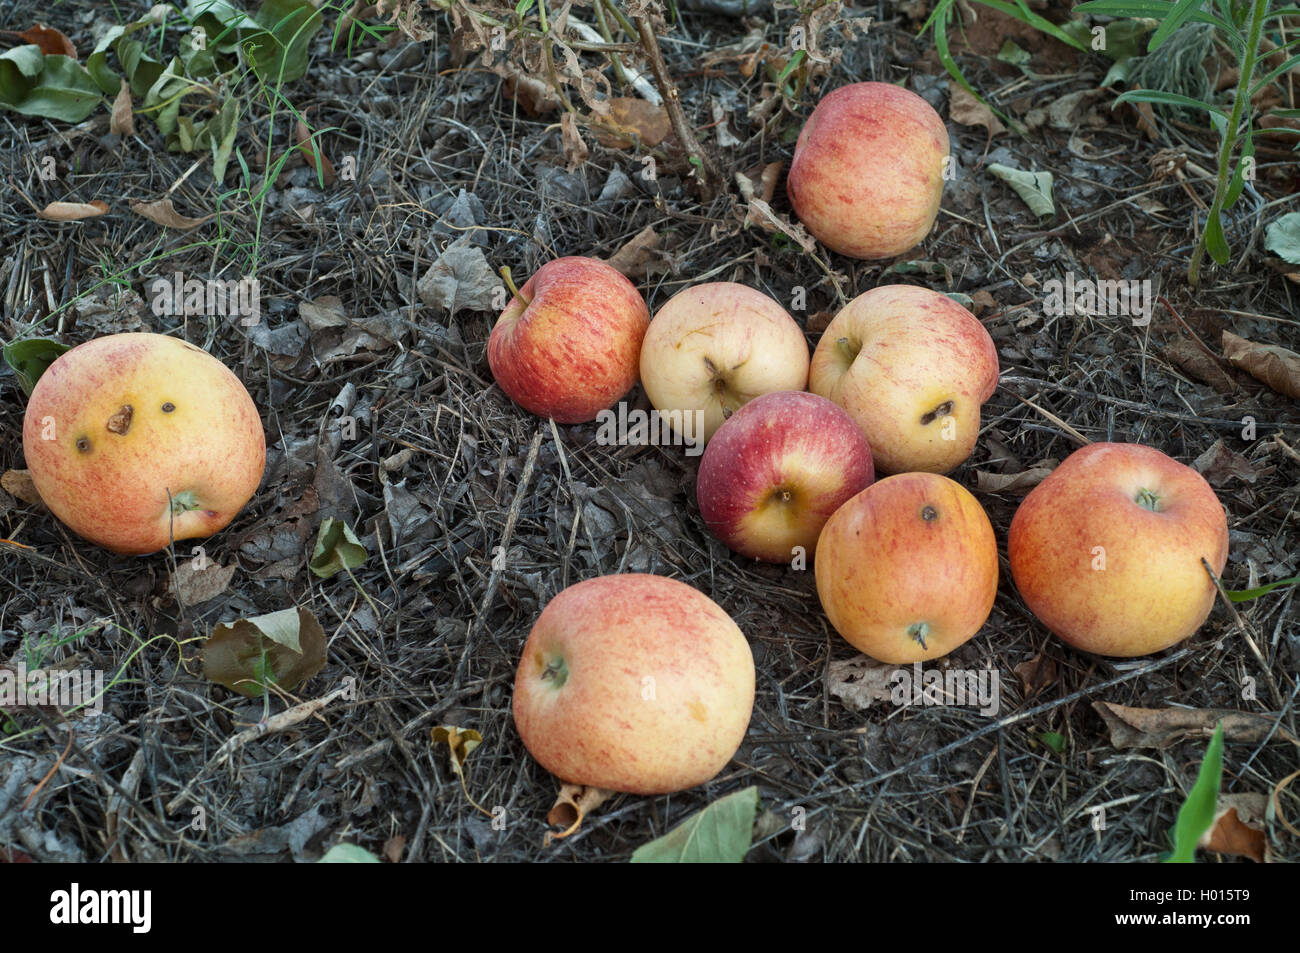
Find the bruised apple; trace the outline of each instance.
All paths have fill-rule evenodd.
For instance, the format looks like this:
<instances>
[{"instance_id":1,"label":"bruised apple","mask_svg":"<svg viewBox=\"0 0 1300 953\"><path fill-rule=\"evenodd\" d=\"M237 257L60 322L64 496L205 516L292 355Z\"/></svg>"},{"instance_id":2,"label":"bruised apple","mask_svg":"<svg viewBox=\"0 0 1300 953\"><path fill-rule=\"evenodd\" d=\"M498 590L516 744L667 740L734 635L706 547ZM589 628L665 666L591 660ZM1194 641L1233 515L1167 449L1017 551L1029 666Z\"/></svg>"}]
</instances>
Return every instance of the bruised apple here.
<instances>
[{"instance_id":1,"label":"bruised apple","mask_svg":"<svg viewBox=\"0 0 1300 953\"><path fill-rule=\"evenodd\" d=\"M241 381L215 357L183 340L159 334L127 333L96 338L64 352L40 377L28 402L23 429L24 455L35 487L53 514L81 537L121 554L147 554L166 547L170 541L207 536L226 526L250 499L261 481L265 460L265 436L257 410Z\"/></svg>"},{"instance_id":2,"label":"bruised apple","mask_svg":"<svg viewBox=\"0 0 1300 953\"><path fill-rule=\"evenodd\" d=\"M755 673L751 649L736 623L711 599L685 583L647 573L602 576L574 584L555 596L541 613L527 639L516 675L513 703L514 719L524 745L545 769L564 782L638 794L669 793L703 784L721 771L736 752L748 728L754 699Z\"/></svg>"}]
</instances>

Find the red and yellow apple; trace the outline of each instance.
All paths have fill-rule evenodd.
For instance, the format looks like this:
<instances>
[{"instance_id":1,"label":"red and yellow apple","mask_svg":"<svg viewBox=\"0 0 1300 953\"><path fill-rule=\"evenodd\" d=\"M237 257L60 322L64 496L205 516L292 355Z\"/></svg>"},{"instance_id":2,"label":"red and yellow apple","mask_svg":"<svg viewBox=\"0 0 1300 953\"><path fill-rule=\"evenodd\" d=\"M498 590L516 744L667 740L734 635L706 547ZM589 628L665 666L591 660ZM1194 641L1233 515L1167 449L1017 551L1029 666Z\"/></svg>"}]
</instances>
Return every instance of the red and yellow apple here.
<instances>
[{"instance_id":1,"label":"red and yellow apple","mask_svg":"<svg viewBox=\"0 0 1300 953\"><path fill-rule=\"evenodd\" d=\"M852 299L832 320L819 341L811 362L810 389L844 407L868 437L877 469L889 473L918 471L948 473L969 457L978 438L981 405L995 392L999 371L996 348L986 329L969 311L947 296L928 289L909 285L883 285Z\"/></svg>"},{"instance_id":2,"label":"red and yellow apple","mask_svg":"<svg viewBox=\"0 0 1300 953\"><path fill-rule=\"evenodd\" d=\"M241 381L215 357L183 340L159 334L125 333L96 338L64 352L39 378L26 409L23 432L24 453L33 484L53 514L81 537L121 554L147 554L167 547L170 541L207 536L226 526L250 499L263 477L266 438L256 407Z\"/></svg>"},{"instance_id":3,"label":"red and yellow apple","mask_svg":"<svg viewBox=\"0 0 1300 953\"><path fill-rule=\"evenodd\" d=\"M670 298L655 315L643 342L640 358L641 381L653 407L662 412L703 412L703 426L696 435L707 442L726 417L757 396L774 391L804 390L808 379L809 351L802 330L786 310L768 296L752 288L733 282L712 282L687 287Z\"/></svg>"},{"instance_id":4,"label":"red and yellow apple","mask_svg":"<svg viewBox=\"0 0 1300 953\"><path fill-rule=\"evenodd\" d=\"M563 257L544 264L519 290L499 317L488 339L488 361L495 380L509 398L532 413L563 423L589 422L623 396L637 383L639 353L650 318L644 299L628 279L607 263L584 257Z\"/></svg>"},{"instance_id":5,"label":"red and yellow apple","mask_svg":"<svg viewBox=\"0 0 1300 953\"><path fill-rule=\"evenodd\" d=\"M730 548L744 556L775 562L790 562L797 546L811 556L824 523L844 502L871 484L874 474L870 446L861 431L845 411L827 399L805 392L774 392L759 396L742 407L720 426L702 455L697 480L697 497L702 518L710 530Z\"/></svg>"},{"instance_id":6,"label":"red and yellow apple","mask_svg":"<svg viewBox=\"0 0 1300 953\"><path fill-rule=\"evenodd\" d=\"M919 243L930 232L940 207L950 140L941 117L920 96L890 83L864 82L837 88L821 100L805 123L797 140L786 186L795 214L816 238L836 252L862 260L896 257Z\"/></svg>"},{"instance_id":7,"label":"red and yellow apple","mask_svg":"<svg viewBox=\"0 0 1300 953\"><path fill-rule=\"evenodd\" d=\"M523 744L544 768L562 781L580 785L639 794L669 793L703 784L721 771L739 748L750 723L756 677L751 649L736 623L711 599L685 583L654 575L625 574L597 577L568 587L546 605L527 638L515 680L513 714Z\"/></svg>"},{"instance_id":8,"label":"red and yellow apple","mask_svg":"<svg viewBox=\"0 0 1300 953\"><path fill-rule=\"evenodd\" d=\"M877 660L892 664L919 662L946 655L973 637L991 613L997 588L998 556L994 531L981 505L965 488L945 477L928 473L905 473L880 480L845 503L825 524L818 543L815 573L820 602L833 626L853 646Z\"/></svg>"},{"instance_id":9,"label":"red and yellow apple","mask_svg":"<svg viewBox=\"0 0 1300 953\"><path fill-rule=\"evenodd\" d=\"M1028 608L1055 634L1077 648L1103 656L1130 657L1154 653L1184 640L1200 628L1213 606L1217 589L1201 562L1204 558L1218 576L1226 563L1229 541L1225 510L1202 475L1153 448L1137 444L1093 443L1072 453L1020 503L1009 529L1008 553L1013 579Z\"/></svg>"}]
</instances>

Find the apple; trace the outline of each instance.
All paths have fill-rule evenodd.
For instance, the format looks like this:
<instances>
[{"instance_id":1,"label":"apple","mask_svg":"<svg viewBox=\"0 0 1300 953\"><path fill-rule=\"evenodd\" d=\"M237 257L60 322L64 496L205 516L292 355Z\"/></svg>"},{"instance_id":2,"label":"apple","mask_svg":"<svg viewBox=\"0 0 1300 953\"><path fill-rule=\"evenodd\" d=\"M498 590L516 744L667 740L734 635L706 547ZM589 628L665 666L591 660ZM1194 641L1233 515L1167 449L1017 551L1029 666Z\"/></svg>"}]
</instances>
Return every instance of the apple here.
<instances>
[{"instance_id":1,"label":"apple","mask_svg":"<svg viewBox=\"0 0 1300 953\"><path fill-rule=\"evenodd\" d=\"M919 471L945 473L960 465L972 452L980 429L980 408L996 388L999 370L996 348L986 329L966 308L944 295L922 287L884 284L853 299L832 320L819 341L811 362L810 389L844 407L866 434L877 468L888 473Z\"/></svg>"},{"instance_id":2,"label":"apple","mask_svg":"<svg viewBox=\"0 0 1300 953\"><path fill-rule=\"evenodd\" d=\"M1028 608L1055 634L1077 648L1103 656L1130 657L1152 654L1184 640L1203 624L1213 605L1217 589L1201 562L1204 558L1218 576L1226 563L1229 541L1225 511L1212 488L1199 473L1153 448L1138 444L1092 443L1074 452L1022 500L1009 529L1008 554L1013 579Z\"/></svg>"},{"instance_id":3,"label":"apple","mask_svg":"<svg viewBox=\"0 0 1300 953\"><path fill-rule=\"evenodd\" d=\"M978 501L964 487L941 475L916 472L881 479L849 500L828 519L819 538L815 568L817 590L824 610L835 629L856 648L879 661L891 664L920 662L946 655L970 639L987 620L994 602L998 577L998 553L992 525Z\"/></svg>"},{"instance_id":4,"label":"apple","mask_svg":"<svg viewBox=\"0 0 1300 953\"><path fill-rule=\"evenodd\" d=\"M702 784L719 773L736 752L750 724L756 676L750 646L736 624L714 601L685 583L647 573L600 576L569 586L547 604L529 634L517 672L513 702L514 719L524 745L548 772L572 784L639 794L669 793Z\"/></svg>"},{"instance_id":5,"label":"apple","mask_svg":"<svg viewBox=\"0 0 1300 953\"><path fill-rule=\"evenodd\" d=\"M563 257L544 264L511 299L490 333L487 354L494 379L509 398L531 412L564 424L590 421L626 394L637 382L639 352L650 318L644 299L628 278L606 263L585 257Z\"/></svg>"},{"instance_id":6,"label":"apple","mask_svg":"<svg viewBox=\"0 0 1300 953\"><path fill-rule=\"evenodd\" d=\"M166 547L170 541L208 536L226 526L250 499L261 481L265 462L265 436L258 412L243 384L225 365L203 350L180 339L153 333L124 333L95 338L64 353L39 378L27 405L23 430L24 455L35 487L53 515L82 537L120 554L148 554Z\"/></svg>"},{"instance_id":7,"label":"apple","mask_svg":"<svg viewBox=\"0 0 1300 953\"><path fill-rule=\"evenodd\" d=\"M829 249L857 259L879 259L897 256L919 243L930 232L940 207L950 140L941 117L919 96L894 84L864 81L839 88L824 96L806 121L797 140L787 180L787 192L798 219Z\"/></svg>"},{"instance_id":8,"label":"apple","mask_svg":"<svg viewBox=\"0 0 1300 953\"><path fill-rule=\"evenodd\" d=\"M731 281L693 285L672 296L655 315L643 342L640 357L641 382L653 406L662 413L701 412L704 425L696 433L706 443L728 415L759 395L775 391L802 391L806 388L809 364L809 347L798 324L775 300L752 288Z\"/></svg>"},{"instance_id":9,"label":"apple","mask_svg":"<svg viewBox=\"0 0 1300 953\"><path fill-rule=\"evenodd\" d=\"M805 392L774 392L760 396L743 406L719 427L701 457L697 481L697 500L706 526L731 549L743 555L773 562L790 562L796 546L813 553L823 524L844 502L871 484L874 474L871 450L862 432L845 411L827 399Z\"/></svg>"}]
</instances>

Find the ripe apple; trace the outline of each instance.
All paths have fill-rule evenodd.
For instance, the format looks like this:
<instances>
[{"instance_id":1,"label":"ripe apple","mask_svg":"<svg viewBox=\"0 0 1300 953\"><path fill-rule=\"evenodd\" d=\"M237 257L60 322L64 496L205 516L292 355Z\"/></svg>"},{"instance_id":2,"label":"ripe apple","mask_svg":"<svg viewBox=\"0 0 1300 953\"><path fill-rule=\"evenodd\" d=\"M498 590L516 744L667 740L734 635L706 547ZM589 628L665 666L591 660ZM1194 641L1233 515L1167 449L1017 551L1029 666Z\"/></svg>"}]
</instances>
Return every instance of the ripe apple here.
<instances>
[{"instance_id":1,"label":"ripe apple","mask_svg":"<svg viewBox=\"0 0 1300 953\"><path fill-rule=\"evenodd\" d=\"M878 469L888 473L919 471L947 473L963 462L973 451L980 427L980 408L996 388L999 371L997 351L986 329L968 310L943 294L917 286L884 284L853 299L832 320L819 341L811 363L810 389L844 407L866 434Z\"/></svg>"},{"instance_id":2,"label":"ripe apple","mask_svg":"<svg viewBox=\"0 0 1300 953\"><path fill-rule=\"evenodd\" d=\"M662 413L702 411L703 425L698 437L707 442L726 417L759 395L775 391L801 391L807 386L809 349L799 325L777 302L755 289L733 282L714 282L691 286L675 294L658 310L646 334L640 354L641 381L653 406Z\"/></svg>"},{"instance_id":3,"label":"ripe apple","mask_svg":"<svg viewBox=\"0 0 1300 953\"><path fill-rule=\"evenodd\" d=\"M531 412L566 424L590 421L626 394L637 382L639 352L650 318L645 301L632 283L609 264L586 257L564 257L547 262L519 290L499 317L488 339L488 361L495 380L508 397Z\"/></svg>"},{"instance_id":4,"label":"ripe apple","mask_svg":"<svg viewBox=\"0 0 1300 953\"><path fill-rule=\"evenodd\" d=\"M564 782L638 794L660 794L686 789L710 780L725 767L742 742L751 717L755 683L753 657L747 641L732 619L713 601L687 584L653 574L623 574L598 577L568 586L544 608L527 638L516 677L513 705L514 718L524 745L545 769Z\"/></svg>"},{"instance_id":5,"label":"ripe apple","mask_svg":"<svg viewBox=\"0 0 1300 953\"><path fill-rule=\"evenodd\" d=\"M183 340L153 333L124 333L97 338L66 351L40 377L27 404L23 432L24 455L35 487L53 514L80 536L120 554L147 554L166 547L170 541L207 536L226 526L250 499L263 477L266 439L257 410L240 380L216 358Z\"/></svg>"},{"instance_id":6,"label":"ripe apple","mask_svg":"<svg viewBox=\"0 0 1300 953\"><path fill-rule=\"evenodd\" d=\"M998 555L993 529L981 505L966 489L948 478L931 473L906 473L882 479L853 497L831 516L820 535L815 566L816 583L822 606L835 629L857 649L882 662L896 664L919 662L946 655L970 639L988 618L994 602L998 577Z\"/></svg>"},{"instance_id":7,"label":"ripe apple","mask_svg":"<svg viewBox=\"0 0 1300 953\"><path fill-rule=\"evenodd\" d=\"M806 121L797 140L787 181L787 191L797 216L824 245L842 254L862 260L894 257L918 244L929 232L939 211L944 181L944 163L949 154L949 138L942 119L920 96L890 83L864 82L837 88L822 99Z\"/></svg>"},{"instance_id":8,"label":"ripe apple","mask_svg":"<svg viewBox=\"0 0 1300 953\"><path fill-rule=\"evenodd\" d=\"M1200 561L1205 558L1218 576L1226 563L1229 541L1225 510L1202 475L1153 448L1137 444L1093 443L1072 453L1020 503L1009 529L1008 553L1013 579L1027 606L1052 632L1079 649L1105 656L1130 657L1155 653L1188 637L1204 623L1215 601L1216 588Z\"/></svg>"},{"instance_id":9,"label":"ripe apple","mask_svg":"<svg viewBox=\"0 0 1300 953\"><path fill-rule=\"evenodd\" d=\"M702 517L709 529L733 550L743 555L774 562L790 562L795 546L812 553L823 524L843 503L872 483L874 472L870 447L862 432L845 411L827 399L805 392L772 392L747 403L720 426L701 458L697 481L697 497Z\"/></svg>"}]
</instances>

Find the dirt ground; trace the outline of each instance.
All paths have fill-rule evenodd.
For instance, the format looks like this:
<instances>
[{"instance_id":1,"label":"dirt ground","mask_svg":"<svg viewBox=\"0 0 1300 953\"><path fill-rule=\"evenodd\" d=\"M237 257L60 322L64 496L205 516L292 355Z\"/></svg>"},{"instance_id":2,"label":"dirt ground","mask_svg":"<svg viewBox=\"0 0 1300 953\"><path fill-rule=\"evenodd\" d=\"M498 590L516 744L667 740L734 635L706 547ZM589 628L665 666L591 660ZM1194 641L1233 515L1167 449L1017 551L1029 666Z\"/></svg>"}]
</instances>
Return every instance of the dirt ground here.
<instances>
[{"instance_id":1,"label":"dirt ground","mask_svg":"<svg viewBox=\"0 0 1300 953\"><path fill-rule=\"evenodd\" d=\"M748 112L771 92L770 77L709 53L759 37L779 46L796 13L784 8L748 19L689 12L662 45L687 113L728 179L726 192L701 202L671 141L651 182L635 150L605 145L585 129L586 161L570 168L557 110L532 116L475 55L461 57L445 16L426 16L432 39L331 50L326 32L313 42L311 73L284 94L312 122L336 168L353 156L356 177L322 188L301 155L289 160L261 211L213 181L210 156L169 153L149 121L127 138L109 136L107 108L76 128L0 111L0 161L6 181L0 287L29 289L4 305L3 339L41 332L74 344L103 333L144 329L178 335L215 353L243 379L263 415L269 448L265 482L243 514L203 546L227 584L195 585L182 606L171 580L192 549L129 559L82 542L39 507L0 493L0 549L0 661L17 659L33 635L79 633L46 659L111 673L103 716L63 723L55 710L15 710L0 725L0 858L48 860L311 861L342 840L399 861L617 861L722 795L756 784L763 799L751 861L1152 861L1169 847L1168 832L1206 752L1203 730L1125 745L1096 705L1273 713L1274 733L1228 735L1223 789L1265 797L1297 769L1300 622L1294 586L1230 609L1222 600L1197 636L1152 658L1116 662L1070 650L1031 616L1010 582L1005 531L1032 478L1009 477L1060 461L1084 439L1143 442L1205 470L1228 510L1232 544L1223 584L1236 590L1295 575L1300 557L1300 407L1221 359L1220 332L1300 350L1296 289L1261 248L1262 226L1295 206L1296 166L1288 141L1261 144L1258 181L1224 223L1237 258L1190 292L1185 266L1209 184L1188 167L1214 168L1214 140L1203 128L1158 117L1154 140L1100 83L1107 61L1039 43L1031 75L991 59L1005 34L992 19L954 48L973 83L1018 118L1086 92L1019 138L950 119L950 81L918 30L927 5L877 3L868 31L831 31L834 69L765 126ZM525 277L554 255L610 256L649 226L660 236L637 281L652 311L685 285L710 279L745 282L788 304L804 288L807 308L791 310L813 344L842 302L883 282L904 281L967 296L997 345L1003 373L973 457L953 474L987 508L1002 549L1000 594L987 625L944 664L1000 673L1000 711L876 702L860 709L830 688L856 654L826 622L811 572L746 562L705 531L694 498L695 461L676 447L599 446L594 425L553 426L515 407L492 383L485 346L495 314L471 279L476 253ZM566 840L541 846L556 784L522 748L509 711L518 651L543 605L565 586L602 573L656 572L694 584L731 614L753 645L758 690L750 733L731 764L710 784L669 797L615 797ZM933 104L948 123L955 168L936 227L903 267L814 253L745 220L734 173L789 160L800 121L824 90L867 78L903 83ZM293 695L322 699L352 677L357 690L290 728L221 751L230 737L295 703L245 699L202 678L198 649L216 623L295 606L311 610L329 638L326 667ZM239 276L256 254L264 314L258 327L219 317L159 317L150 310L148 283L160 275ZM1043 314L1043 282L1065 274L1150 280L1166 300L1143 327L1122 316ZM5 30L46 19L88 50L107 4L15 2L0 14ZM362 568L321 581L306 566L324 518L346 519L370 552ZM292 125L252 96L238 144L255 172L291 145ZM1054 174L1056 213L1040 221L987 167L991 162ZM473 799L506 820L496 827L471 804L430 730L442 724L480 731L464 780ZM0 375L0 469L22 468L23 390ZM1300 860L1298 796L1284 788L1268 828L1273 858ZM110 214L73 224L38 220L16 189L36 201L105 199ZM182 215L221 215L192 230L163 229L126 206L167 192ZM33 156L54 154L60 177L42 181ZM337 296L342 320L299 308ZM446 283L420 281L441 260ZM771 207L791 215L781 183Z\"/></svg>"}]
</instances>

